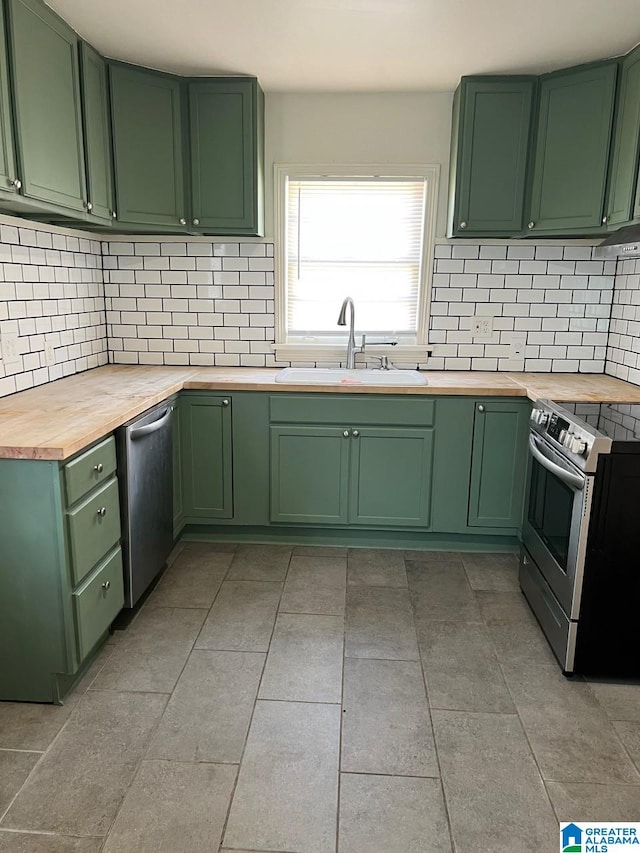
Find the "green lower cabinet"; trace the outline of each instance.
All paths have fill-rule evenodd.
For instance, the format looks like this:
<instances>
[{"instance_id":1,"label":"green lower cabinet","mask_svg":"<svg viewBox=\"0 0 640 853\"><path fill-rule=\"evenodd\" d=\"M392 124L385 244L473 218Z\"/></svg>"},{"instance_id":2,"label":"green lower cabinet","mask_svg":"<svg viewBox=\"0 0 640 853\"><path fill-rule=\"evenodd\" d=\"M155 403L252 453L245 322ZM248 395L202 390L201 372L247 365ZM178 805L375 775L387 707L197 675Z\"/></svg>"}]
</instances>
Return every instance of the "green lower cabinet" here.
<instances>
[{"instance_id":1,"label":"green lower cabinet","mask_svg":"<svg viewBox=\"0 0 640 853\"><path fill-rule=\"evenodd\" d=\"M370 526L420 527L425 529L430 526L431 485L433 448L433 429L385 428L365 427L352 431L351 452L351 484L349 506L349 523Z\"/></svg>"},{"instance_id":2,"label":"green lower cabinet","mask_svg":"<svg viewBox=\"0 0 640 853\"><path fill-rule=\"evenodd\" d=\"M334 427L290 426L271 426L271 521L316 524L346 524L348 520L348 505L350 430Z\"/></svg>"},{"instance_id":3,"label":"green lower cabinet","mask_svg":"<svg viewBox=\"0 0 640 853\"><path fill-rule=\"evenodd\" d=\"M184 519L216 519L233 517L232 398L208 394L185 394L180 401L180 421L182 469L182 491Z\"/></svg>"},{"instance_id":4,"label":"green lower cabinet","mask_svg":"<svg viewBox=\"0 0 640 853\"><path fill-rule=\"evenodd\" d=\"M530 404L517 401L487 401L475 405L469 498L468 523L470 527L505 528L519 528L521 524L527 456L526 447L529 428Z\"/></svg>"}]
</instances>

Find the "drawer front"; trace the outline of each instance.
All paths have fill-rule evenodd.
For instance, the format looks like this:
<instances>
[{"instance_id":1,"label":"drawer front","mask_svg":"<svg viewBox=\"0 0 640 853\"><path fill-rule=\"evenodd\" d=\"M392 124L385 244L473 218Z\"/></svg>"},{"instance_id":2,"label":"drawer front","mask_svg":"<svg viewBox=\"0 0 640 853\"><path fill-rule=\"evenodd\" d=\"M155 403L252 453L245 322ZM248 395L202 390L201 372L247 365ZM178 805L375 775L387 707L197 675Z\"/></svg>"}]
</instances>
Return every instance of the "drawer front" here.
<instances>
[{"instance_id":1,"label":"drawer front","mask_svg":"<svg viewBox=\"0 0 640 853\"><path fill-rule=\"evenodd\" d=\"M71 506L102 482L110 478L116 469L116 453L114 436L111 436L104 441L88 450L64 466L64 475L67 505Z\"/></svg>"},{"instance_id":2,"label":"drawer front","mask_svg":"<svg viewBox=\"0 0 640 853\"><path fill-rule=\"evenodd\" d=\"M381 425L432 426L434 419L435 401L427 397L417 396L410 399L379 395L375 398L350 397L345 395L337 396L329 396L324 394L302 395L285 394L270 397L270 422L319 424L328 423L346 427L351 427L364 424Z\"/></svg>"},{"instance_id":3,"label":"drawer front","mask_svg":"<svg viewBox=\"0 0 640 853\"><path fill-rule=\"evenodd\" d=\"M110 482L104 485L79 506L67 513L74 585L80 582L96 564L120 539L120 525L118 483L114 477Z\"/></svg>"},{"instance_id":4,"label":"drawer front","mask_svg":"<svg viewBox=\"0 0 640 853\"><path fill-rule=\"evenodd\" d=\"M77 631L79 653L81 661L85 658L108 628L122 608L124 603L122 552L119 548L108 556L73 594Z\"/></svg>"}]
</instances>

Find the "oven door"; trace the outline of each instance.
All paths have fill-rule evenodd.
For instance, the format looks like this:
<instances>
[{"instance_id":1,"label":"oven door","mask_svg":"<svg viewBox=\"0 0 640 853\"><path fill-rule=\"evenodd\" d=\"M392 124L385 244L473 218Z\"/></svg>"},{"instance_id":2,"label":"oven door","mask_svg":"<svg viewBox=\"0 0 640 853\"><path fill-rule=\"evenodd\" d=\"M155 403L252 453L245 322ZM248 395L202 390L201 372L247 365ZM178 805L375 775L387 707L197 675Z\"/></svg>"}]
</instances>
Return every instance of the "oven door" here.
<instances>
[{"instance_id":1,"label":"oven door","mask_svg":"<svg viewBox=\"0 0 640 853\"><path fill-rule=\"evenodd\" d=\"M578 619L592 494L592 477L586 475L533 431L528 439L531 458L528 499L523 527L523 542L569 619Z\"/></svg>"}]
</instances>

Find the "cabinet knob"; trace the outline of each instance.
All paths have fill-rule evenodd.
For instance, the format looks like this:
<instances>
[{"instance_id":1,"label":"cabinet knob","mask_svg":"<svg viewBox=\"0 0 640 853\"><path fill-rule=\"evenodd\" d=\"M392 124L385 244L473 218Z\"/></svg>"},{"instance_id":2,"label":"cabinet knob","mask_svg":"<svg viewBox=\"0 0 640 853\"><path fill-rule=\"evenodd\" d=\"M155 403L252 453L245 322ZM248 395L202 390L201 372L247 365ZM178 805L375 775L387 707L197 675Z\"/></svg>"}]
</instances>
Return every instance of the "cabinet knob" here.
<instances>
[{"instance_id":1,"label":"cabinet knob","mask_svg":"<svg viewBox=\"0 0 640 853\"><path fill-rule=\"evenodd\" d=\"M352 432L352 436L357 439L358 438L360 434L358 430L356 429L355 428Z\"/></svg>"},{"instance_id":2,"label":"cabinet knob","mask_svg":"<svg viewBox=\"0 0 640 853\"><path fill-rule=\"evenodd\" d=\"M111 210L110 214L112 219L117 219L117 213L115 210Z\"/></svg>"},{"instance_id":3,"label":"cabinet knob","mask_svg":"<svg viewBox=\"0 0 640 853\"><path fill-rule=\"evenodd\" d=\"M109 590L110 586L111 585L109 580L103 582L101 586L105 591Z\"/></svg>"},{"instance_id":4,"label":"cabinet knob","mask_svg":"<svg viewBox=\"0 0 640 853\"><path fill-rule=\"evenodd\" d=\"M21 189L22 185L21 181L17 178L16 179L10 180L8 181L9 185L17 190Z\"/></svg>"},{"instance_id":5,"label":"cabinet knob","mask_svg":"<svg viewBox=\"0 0 640 853\"><path fill-rule=\"evenodd\" d=\"M346 428L343 432L343 437L345 438L349 438L350 434L350 431L347 429Z\"/></svg>"},{"instance_id":6,"label":"cabinet knob","mask_svg":"<svg viewBox=\"0 0 640 853\"><path fill-rule=\"evenodd\" d=\"M106 507L100 507L102 508L98 509L97 514L99 517L103 518L107 515L107 511Z\"/></svg>"},{"instance_id":7,"label":"cabinet knob","mask_svg":"<svg viewBox=\"0 0 640 853\"><path fill-rule=\"evenodd\" d=\"M481 404L479 404L478 407L478 411L482 413L485 412L485 406Z\"/></svg>"},{"instance_id":8,"label":"cabinet knob","mask_svg":"<svg viewBox=\"0 0 640 853\"><path fill-rule=\"evenodd\" d=\"M608 217L606 214L602 219L602 224L606 224L608 221Z\"/></svg>"},{"instance_id":9,"label":"cabinet knob","mask_svg":"<svg viewBox=\"0 0 640 853\"><path fill-rule=\"evenodd\" d=\"M230 400L225 398L225 399L222 400L222 404L224 407L228 407L230 404Z\"/></svg>"},{"instance_id":10,"label":"cabinet knob","mask_svg":"<svg viewBox=\"0 0 640 853\"><path fill-rule=\"evenodd\" d=\"M459 224L460 229L466 229L467 227L467 222L465 221L461 221Z\"/></svg>"},{"instance_id":11,"label":"cabinet knob","mask_svg":"<svg viewBox=\"0 0 640 853\"><path fill-rule=\"evenodd\" d=\"M194 226L198 226L200 225L200 221L198 218L194 218L196 219L193 219L193 224Z\"/></svg>"},{"instance_id":12,"label":"cabinet knob","mask_svg":"<svg viewBox=\"0 0 640 853\"><path fill-rule=\"evenodd\" d=\"M186 225L186 219L183 217L182 216L179 220L179 224L183 226Z\"/></svg>"},{"instance_id":13,"label":"cabinet knob","mask_svg":"<svg viewBox=\"0 0 640 853\"><path fill-rule=\"evenodd\" d=\"M93 204L89 201L86 201L84 204L85 207L88 212L91 212L93 208Z\"/></svg>"},{"instance_id":14,"label":"cabinet knob","mask_svg":"<svg viewBox=\"0 0 640 853\"><path fill-rule=\"evenodd\" d=\"M534 228L535 227L535 223L534 221L530 221L527 226L530 230Z\"/></svg>"},{"instance_id":15,"label":"cabinet knob","mask_svg":"<svg viewBox=\"0 0 640 853\"><path fill-rule=\"evenodd\" d=\"M99 463L94 466L94 471L99 474L103 472L103 464L101 463Z\"/></svg>"}]
</instances>

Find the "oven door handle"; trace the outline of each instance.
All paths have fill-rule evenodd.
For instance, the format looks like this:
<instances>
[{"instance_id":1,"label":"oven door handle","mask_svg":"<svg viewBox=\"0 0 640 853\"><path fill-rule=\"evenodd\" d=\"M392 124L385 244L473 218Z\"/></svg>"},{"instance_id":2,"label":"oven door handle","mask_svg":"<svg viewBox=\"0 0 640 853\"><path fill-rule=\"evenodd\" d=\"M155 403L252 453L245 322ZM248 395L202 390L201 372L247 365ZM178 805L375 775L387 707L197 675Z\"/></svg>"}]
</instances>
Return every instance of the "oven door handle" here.
<instances>
[{"instance_id":1,"label":"oven door handle","mask_svg":"<svg viewBox=\"0 0 640 853\"><path fill-rule=\"evenodd\" d=\"M576 491L584 490L585 478L567 469L548 458L543 452L532 434L529 439L529 445L531 454L540 464L544 468L558 477L563 482L572 488Z\"/></svg>"}]
</instances>

